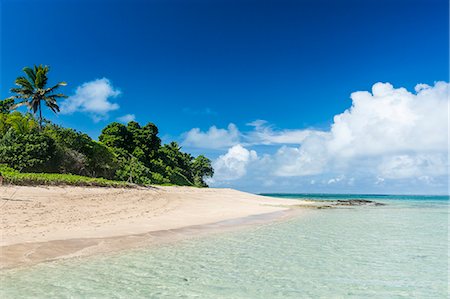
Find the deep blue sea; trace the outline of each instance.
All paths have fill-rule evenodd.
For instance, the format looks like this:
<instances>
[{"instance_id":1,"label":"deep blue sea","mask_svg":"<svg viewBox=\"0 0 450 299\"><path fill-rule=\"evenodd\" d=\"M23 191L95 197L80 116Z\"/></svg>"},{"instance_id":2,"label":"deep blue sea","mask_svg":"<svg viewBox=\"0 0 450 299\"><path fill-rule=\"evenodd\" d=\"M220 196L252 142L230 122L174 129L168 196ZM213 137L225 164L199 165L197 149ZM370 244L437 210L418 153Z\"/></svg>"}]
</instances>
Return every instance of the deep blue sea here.
<instances>
[{"instance_id":1,"label":"deep blue sea","mask_svg":"<svg viewBox=\"0 0 450 299\"><path fill-rule=\"evenodd\" d=\"M279 197L298 199L332 200L341 199L368 199L387 204L383 206L344 207L337 209L306 210L298 216L285 221L181 241L156 247L125 251L114 255L98 256L47 263L27 268L1 271L0 298L270 298L448 298L448 280L449 246L448 231L449 201L447 196L348 195L304 194L270 194Z\"/></svg>"}]
</instances>

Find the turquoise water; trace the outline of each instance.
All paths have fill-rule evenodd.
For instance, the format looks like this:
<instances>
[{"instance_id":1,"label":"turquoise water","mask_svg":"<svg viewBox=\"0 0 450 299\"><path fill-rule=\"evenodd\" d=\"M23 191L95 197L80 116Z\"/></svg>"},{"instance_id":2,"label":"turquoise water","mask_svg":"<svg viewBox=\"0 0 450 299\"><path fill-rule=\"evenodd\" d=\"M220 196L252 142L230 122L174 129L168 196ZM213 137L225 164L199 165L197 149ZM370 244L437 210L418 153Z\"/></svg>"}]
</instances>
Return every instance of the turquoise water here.
<instances>
[{"instance_id":1,"label":"turquoise water","mask_svg":"<svg viewBox=\"0 0 450 299\"><path fill-rule=\"evenodd\" d=\"M304 215L287 221L163 245L158 247L123 252L116 255L69 260L38 265L27 269L6 270L1 272L1 298L448 298L448 197L374 196L344 196L316 195L316 199L373 198L388 205L319 210L307 210ZM310 195L287 195L289 198L314 197Z\"/></svg>"}]
</instances>

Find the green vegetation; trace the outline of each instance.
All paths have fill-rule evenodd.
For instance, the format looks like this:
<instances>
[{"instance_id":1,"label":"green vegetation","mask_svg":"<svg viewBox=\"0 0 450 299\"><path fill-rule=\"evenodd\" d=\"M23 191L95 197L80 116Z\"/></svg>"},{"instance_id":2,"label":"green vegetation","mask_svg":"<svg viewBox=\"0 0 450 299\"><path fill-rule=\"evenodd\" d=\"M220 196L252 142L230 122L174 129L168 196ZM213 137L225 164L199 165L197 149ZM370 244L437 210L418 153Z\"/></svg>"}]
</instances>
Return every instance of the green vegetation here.
<instances>
[{"instance_id":1,"label":"green vegetation","mask_svg":"<svg viewBox=\"0 0 450 299\"><path fill-rule=\"evenodd\" d=\"M10 89L16 95L0 102L0 164L4 164L0 169L5 182L17 184L67 184L105 186L126 186L125 182L142 185L157 184L167 184L206 187L205 179L212 176L214 172L209 159L201 155L196 157L181 151L181 147L175 142L162 145L156 124L148 123L143 126L133 121L125 125L115 122L108 125L103 129L98 142L85 134L69 128L64 128L45 120L42 116L41 102L45 103L54 113L59 112L57 99L67 97L61 93L55 94L56 89L66 84L61 82L49 88L46 87L48 80L47 76L49 68L43 65L32 68L23 68L28 78L20 77L15 80L19 88ZM13 110L22 105L26 106L32 111L25 114Z\"/></svg>"},{"instance_id":2,"label":"green vegetation","mask_svg":"<svg viewBox=\"0 0 450 299\"><path fill-rule=\"evenodd\" d=\"M44 173L21 173L13 169L3 165L0 165L0 173L2 174L4 183L18 185L64 185L87 186L110 187L132 187L133 185L125 182L109 180L101 178L94 178L76 175L68 174Z\"/></svg>"},{"instance_id":3,"label":"green vegetation","mask_svg":"<svg viewBox=\"0 0 450 299\"><path fill-rule=\"evenodd\" d=\"M39 128L42 129L42 101L55 113L59 112L59 106L56 104L58 99L67 97L66 95L59 93L54 93L62 86L66 86L66 82L60 82L51 87L47 87L49 67L47 66L40 65L33 68L25 67L23 70L26 75L26 77L21 76L16 79L15 83L18 87L10 89L15 95L11 99L18 99L19 103L15 105L17 107L23 105L27 106L35 115L38 110L39 112Z\"/></svg>"}]
</instances>

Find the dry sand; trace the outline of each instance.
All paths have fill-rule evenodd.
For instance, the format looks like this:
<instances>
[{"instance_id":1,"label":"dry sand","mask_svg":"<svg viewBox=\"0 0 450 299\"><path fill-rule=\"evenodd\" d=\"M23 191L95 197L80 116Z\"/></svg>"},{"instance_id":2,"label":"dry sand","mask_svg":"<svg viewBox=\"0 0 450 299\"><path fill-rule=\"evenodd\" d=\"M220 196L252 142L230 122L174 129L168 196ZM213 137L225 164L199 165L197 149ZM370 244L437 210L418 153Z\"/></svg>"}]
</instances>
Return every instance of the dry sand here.
<instances>
[{"instance_id":1,"label":"dry sand","mask_svg":"<svg viewBox=\"0 0 450 299\"><path fill-rule=\"evenodd\" d=\"M181 234L198 234L205 228L229 227L239 223L258 223L283 216L283 211L289 210L290 206L299 205L298 201L270 198L229 189L178 187L161 187L129 189L72 187L46 187L4 186L0 189L1 224L0 257L0 268L31 264L66 257L78 256L110 251L174 239ZM242 221L229 221L233 219L247 219ZM253 215L267 215L257 217Z\"/></svg>"}]
</instances>

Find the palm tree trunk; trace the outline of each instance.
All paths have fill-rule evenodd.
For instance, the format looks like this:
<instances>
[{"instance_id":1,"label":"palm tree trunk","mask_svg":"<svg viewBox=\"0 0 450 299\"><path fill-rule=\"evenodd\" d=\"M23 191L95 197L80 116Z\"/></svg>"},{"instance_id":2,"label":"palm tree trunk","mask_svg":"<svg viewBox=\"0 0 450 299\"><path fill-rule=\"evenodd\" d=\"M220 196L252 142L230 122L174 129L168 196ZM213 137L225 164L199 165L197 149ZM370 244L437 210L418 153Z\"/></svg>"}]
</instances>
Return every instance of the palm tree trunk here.
<instances>
[{"instance_id":1,"label":"palm tree trunk","mask_svg":"<svg viewBox=\"0 0 450 299\"><path fill-rule=\"evenodd\" d=\"M42 131L42 115L41 102L39 102L39 130Z\"/></svg>"}]
</instances>

